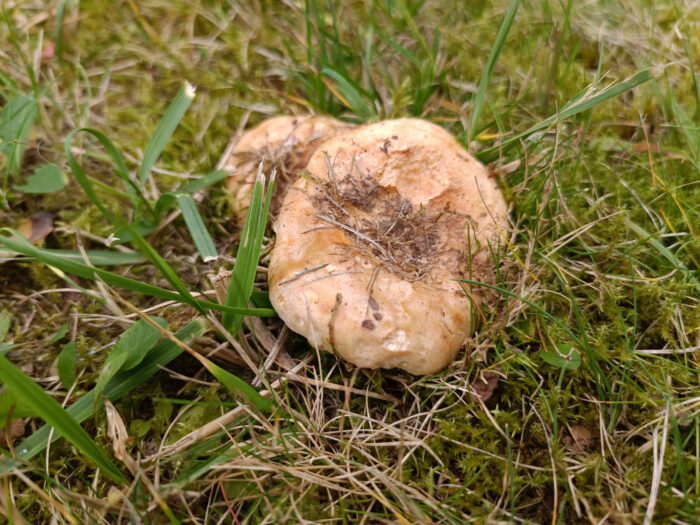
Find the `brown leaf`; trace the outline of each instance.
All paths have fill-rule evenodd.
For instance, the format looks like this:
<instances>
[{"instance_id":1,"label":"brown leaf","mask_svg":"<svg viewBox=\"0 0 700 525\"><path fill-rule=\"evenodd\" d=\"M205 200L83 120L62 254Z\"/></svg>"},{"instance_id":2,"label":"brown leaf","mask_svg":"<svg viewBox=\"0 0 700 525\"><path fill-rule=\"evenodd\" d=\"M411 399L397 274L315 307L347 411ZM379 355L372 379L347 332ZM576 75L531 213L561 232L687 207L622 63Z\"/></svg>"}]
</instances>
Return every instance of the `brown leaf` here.
<instances>
[{"instance_id":1,"label":"brown leaf","mask_svg":"<svg viewBox=\"0 0 700 525\"><path fill-rule=\"evenodd\" d=\"M639 153L651 152L654 153L659 153L659 148L658 144L654 143L648 143L639 143L635 144L633 148L634 152Z\"/></svg>"},{"instance_id":2,"label":"brown leaf","mask_svg":"<svg viewBox=\"0 0 700 525\"><path fill-rule=\"evenodd\" d=\"M23 220L17 227L17 231L34 244L45 238L53 229L53 222L56 216L56 214L48 212L38 212Z\"/></svg>"},{"instance_id":3,"label":"brown leaf","mask_svg":"<svg viewBox=\"0 0 700 525\"><path fill-rule=\"evenodd\" d=\"M472 393L480 400L484 402L491 398L498 382L498 374L492 370L486 370L481 372L477 378L471 384Z\"/></svg>"},{"instance_id":4,"label":"brown leaf","mask_svg":"<svg viewBox=\"0 0 700 525\"><path fill-rule=\"evenodd\" d=\"M595 439L591 430L582 425L576 425L569 427L569 436L565 436L563 440L568 451L574 454L584 454L594 443Z\"/></svg>"},{"instance_id":5,"label":"brown leaf","mask_svg":"<svg viewBox=\"0 0 700 525\"><path fill-rule=\"evenodd\" d=\"M6 429L0 429L0 443L5 444L8 437L10 442L14 442L15 440L24 436L25 432L25 423L23 419L17 419L10 424L9 431L9 437L6 433Z\"/></svg>"},{"instance_id":6,"label":"brown leaf","mask_svg":"<svg viewBox=\"0 0 700 525\"><path fill-rule=\"evenodd\" d=\"M62 301L63 305L61 310L64 315L67 313L74 303L76 304L80 303L81 299L84 297L82 293L75 291L70 291L62 293ZM74 280L78 280L80 279L76 276L71 275L70 277Z\"/></svg>"},{"instance_id":7,"label":"brown leaf","mask_svg":"<svg viewBox=\"0 0 700 525\"><path fill-rule=\"evenodd\" d=\"M41 54L41 58L53 58L55 54L55 43L51 40L47 40L46 44L45 44Z\"/></svg>"}]
</instances>

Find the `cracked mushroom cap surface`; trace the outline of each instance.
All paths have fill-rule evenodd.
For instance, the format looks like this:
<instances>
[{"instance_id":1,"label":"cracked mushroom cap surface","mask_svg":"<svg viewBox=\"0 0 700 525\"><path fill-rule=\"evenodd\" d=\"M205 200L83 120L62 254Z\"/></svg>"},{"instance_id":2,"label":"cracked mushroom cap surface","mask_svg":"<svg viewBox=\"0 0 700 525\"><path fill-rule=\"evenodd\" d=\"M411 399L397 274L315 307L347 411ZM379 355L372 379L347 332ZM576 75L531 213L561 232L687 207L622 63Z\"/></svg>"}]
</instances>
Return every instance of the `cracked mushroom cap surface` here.
<instances>
[{"instance_id":1,"label":"cracked mushroom cap surface","mask_svg":"<svg viewBox=\"0 0 700 525\"><path fill-rule=\"evenodd\" d=\"M338 355L357 366L372 368L400 368L414 374L433 374L449 365L472 330L471 300L478 304L482 297L475 287L468 297L457 278L493 282L495 270L486 243L496 244L507 225L507 208L503 196L486 169L443 128L419 119L398 119L362 126L325 142L311 157L304 173L288 191L275 224L276 236L268 273L271 303L290 329L306 337L312 345Z\"/></svg>"},{"instance_id":2,"label":"cracked mushroom cap surface","mask_svg":"<svg viewBox=\"0 0 700 525\"><path fill-rule=\"evenodd\" d=\"M225 185L234 197L234 213L241 220L249 206L259 165L262 160L265 173L271 173L273 168L277 168L277 175L271 207L271 216L275 216L289 185L295 181L299 170L305 168L309 159L318 147L330 138L340 133L351 129L351 125L326 116L305 116L278 116L270 118L244 133L237 142L223 165L223 169L230 173Z\"/></svg>"}]
</instances>

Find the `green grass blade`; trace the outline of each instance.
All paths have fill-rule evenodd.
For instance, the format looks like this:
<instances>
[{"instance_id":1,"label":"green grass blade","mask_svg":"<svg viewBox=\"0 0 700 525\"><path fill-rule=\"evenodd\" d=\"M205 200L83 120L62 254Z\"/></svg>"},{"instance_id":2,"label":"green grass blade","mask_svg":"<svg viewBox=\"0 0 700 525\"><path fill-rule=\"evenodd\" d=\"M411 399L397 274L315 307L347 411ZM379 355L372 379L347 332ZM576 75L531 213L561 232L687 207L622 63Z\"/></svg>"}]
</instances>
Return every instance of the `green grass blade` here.
<instances>
[{"instance_id":1,"label":"green grass blade","mask_svg":"<svg viewBox=\"0 0 700 525\"><path fill-rule=\"evenodd\" d=\"M586 346L584 342L579 338L563 323L558 319L538 305L526 299L519 295L500 287L477 281L465 279L459 279L459 282L485 287L517 299L523 302L537 311L549 320L558 326L568 334L576 343L582 347Z\"/></svg>"},{"instance_id":2,"label":"green grass blade","mask_svg":"<svg viewBox=\"0 0 700 525\"><path fill-rule=\"evenodd\" d=\"M227 177L230 174L224 170L215 170L200 178L191 181L183 185L176 191L162 194L157 201L155 208L156 217L160 217L162 213L177 206L178 202L177 197L183 193L188 194L203 190Z\"/></svg>"},{"instance_id":3,"label":"green grass blade","mask_svg":"<svg viewBox=\"0 0 700 525\"><path fill-rule=\"evenodd\" d=\"M202 313L202 309L194 299L184 283L169 265L140 234L135 226L126 222L112 214L103 204L94 191L91 183L80 165L72 155L70 145L72 136L78 131L85 131L95 136L103 145L118 168L117 171L124 180L131 183L126 171L126 166L121 155L105 135L95 130L85 128L81 128L70 133L65 144L65 152L70 166L85 192L110 222L127 232L130 236L132 242L144 256L150 260L170 283L179 293L181 297L179 301L187 303ZM166 123L166 128L171 125L177 114L178 108L182 108L182 102L176 99L160 124ZM154 213L145 199L139 188L128 187L137 194L139 199L146 203L147 208ZM182 97L191 99L187 85L181 93ZM182 115L177 118L176 126ZM165 131L161 130L161 136Z\"/></svg>"},{"instance_id":4,"label":"green grass blade","mask_svg":"<svg viewBox=\"0 0 700 525\"><path fill-rule=\"evenodd\" d=\"M58 0L56 9L55 30L55 55L60 63L62 59L63 41L63 25L65 12L65 8L66 0Z\"/></svg>"},{"instance_id":5,"label":"green grass blade","mask_svg":"<svg viewBox=\"0 0 700 525\"><path fill-rule=\"evenodd\" d=\"M675 96L671 93L670 97L672 110L676 121L680 129L685 137L688 151L691 155L696 165L700 166L700 130L693 123L693 119L689 116L681 106Z\"/></svg>"},{"instance_id":6,"label":"green grass blade","mask_svg":"<svg viewBox=\"0 0 700 525\"><path fill-rule=\"evenodd\" d=\"M142 263L146 261L145 257L137 253L122 252L107 250L86 250L85 254L91 264L98 266L132 265ZM78 261L83 261L82 255L79 251L50 249L46 249L48 252L70 259Z\"/></svg>"},{"instance_id":7,"label":"green grass blade","mask_svg":"<svg viewBox=\"0 0 700 525\"><path fill-rule=\"evenodd\" d=\"M142 263L148 260L140 254L107 250L88 250L85 252L90 263L97 266L107 266L130 265ZM42 249L46 252L70 260L81 262L84 260L82 254L78 251L74 250ZM0 253L0 258L20 253L9 251Z\"/></svg>"},{"instance_id":8,"label":"green grass blade","mask_svg":"<svg viewBox=\"0 0 700 525\"><path fill-rule=\"evenodd\" d=\"M125 331L119 338L114 346L110 351L100 371L93 391L96 402L95 411L99 408L99 402L105 387L110 380L121 370L130 370L139 364L158 341L162 337L160 331L144 320L140 319ZM167 326L166 320L156 317L151 317L153 321L163 328Z\"/></svg>"},{"instance_id":9,"label":"green grass blade","mask_svg":"<svg viewBox=\"0 0 700 525\"><path fill-rule=\"evenodd\" d=\"M80 128L70 132L66 138L64 145L64 151L69 165L76 179L91 200L111 223L117 222L113 215L105 207L93 189L93 185L80 164L73 155L71 146L74 135L80 132L88 133L97 139L104 148L115 167L114 171L124 182L129 196L136 207L139 203L153 215L151 207L140 189L129 176L126 164L121 154L108 137L99 131L91 128Z\"/></svg>"},{"instance_id":10,"label":"green grass blade","mask_svg":"<svg viewBox=\"0 0 700 525\"><path fill-rule=\"evenodd\" d=\"M20 418L32 418L39 416L31 406L27 404L21 396L13 391L7 388L0 382L2 386L0 396L0 419L4 427L10 421L14 421ZM0 355L5 355L4 351Z\"/></svg>"},{"instance_id":11,"label":"green grass blade","mask_svg":"<svg viewBox=\"0 0 700 525\"><path fill-rule=\"evenodd\" d=\"M254 406L261 412L269 412L272 406L272 401L262 396L257 390L247 383L233 374L220 367L203 356L201 356L200 360L210 373L215 377L228 389L235 394L242 395Z\"/></svg>"},{"instance_id":12,"label":"green grass blade","mask_svg":"<svg viewBox=\"0 0 700 525\"><path fill-rule=\"evenodd\" d=\"M191 195L181 194L176 197L184 219L202 259L206 263L216 260L218 257L218 253L214 244L198 211L196 203Z\"/></svg>"},{"instance_id":13,"label":"green grass blade","mask_svg":"<svg viewBox=\"0 0 700 525\"><path fill-rule=\"evenodd\" d=\"M89 266L83 263L56 255L35 247L11 229L3 228L0 231L10 231L16 238L12 238L0 235L0 245L8 249L59 269L67 273L92 280L101 279L107 284L162 299L182 302L182 296L174 291L164 289L99 268ZM270 308L245 308L222 305L213 301L206 301L194 299L195 303L203 309L209 309L231 314L271 317L276 313ZM264 298L259 292L255 297L263 305Z\"/></svg>"},{"instance_id":14,"label":"green grass blade","mask_svg":"<svg viewBox=\"0 0 700 525\"><path fill-rule=\"evenodd\" d=\"M685 265L665 246L651 234L643 228L625 216L624 222L627 227L641 237L643 241L647 241L682 274L700 290L700 283L695 277L694 273Z\"/></svg>"},{"instance_id":15,"label":"green grass blade","mask_svg":"<svg viewBox=\"0 0 700 525\"><path fill-rule=\"evenodd\" d=\"M187 82L184 87L180 90L171 104L157 127L146 148L141 166L138 173L139 188L144 188L147 179L150 172L190 105L195 95L195 88Z\"/></svg>"},{"instance_id":16,"label":"green grass blade","mask_svg":"<svg viewBox=\"0 0 700 525\"><path fill-rule=\"evenodd\" d=\"M112 401L116 401L121 397L145 382L157 372L183 352L181 348L169 340L163 340L152 349L138 366L131 370L118 373L105 387L103 394ZM16 451L19 458L28 460L45 450L48 444L51 426L46 425L35 432L16 447ZM65 411L78 423L86 420L92 415L95 395L94 389L83 396ZM193 321L174 334L177 339L186 342L205 333L209 325L205 319L200 318ZM52 442L56 440L61 436L54 434Z\"/></svg>"},{"instance_id":17,"label":"green grass blade","mask_svg":"<svg viewBox=\"0 0 700 525\"><path fill-rule=\"evenodd\" d=\"M477 156L481 161L486 163L491 162L497 158L499 153L511 147L532 134L545 129L557 122L571 117L579 113L586 111L639 85L648 81L652 78L650 70L643 70L624 81L606 88L589 97L583 96L577 96L568 103L556 114L551 116L525 131L506 140L498 146L480 152Z\"/></svg>"},{"instance_id":18,"label":"green grass blade","mask_svg":"<svg viewBox=\"0 0 700 525\"><path fill-rule=\"evenodd\" d=\"M381 39L387 43L397 52L418 69L422 68L422 61L410 50L406 47L400 44L390 36L384 32L379 29L378 33Z\"/></svg>"},{"instance_id":19,"label":"green grass blade","mask_svg":"<svg viewBox=\"0 0 700 525\"><path fill-rule=\"evenodd\" d=\"M4 146L9 145L5 153L8 157L6 173L19 174L21 163L29 132L35 120L38 110L38 103L35 97L28 94L11 99L5 104L0 113L0 141ZM6 187L7 177L5 177L3 186Z\"/></svg>"},{"instance_id":20,"label":"green grass blade","mask_svg":"<svg viewBox=\"0 0 700 525\"><path fill-rule=\"evenodd\" d=\"M4 340L8 332L11 325L11 321L12 321L10 312L6 310L0 310L0 344Z\"/></svg>"},{"instance_id":21,"label":"green grass blade","mask_svg":"<svg viewBox=\"0 0 700 525\"><path fill-rule=\"evenodd\" d=\"M77 355L75 341L69 341L62 349L58 357L57 366L59 378L65 390L69 390L77 378L76 361Z\"/></svg>"},{"instance_id":22,"label":"green grass blade","mask_svg":"<svg viewBox=\"0 0 700 525\"><path fill-rule=\"evenodd\" d=\"M273 173L267 188L267 196L263 207L263 196L264 178L261 165L252 195L251 202L245 222L229 287L227 291L226 304L228 306L241 308L247 306L252 294L262 242L264 236L274 183L275 174ZM222 315L222 324L232 334L236 336L243 322L243 315L226 314Z\"/></svg>"},{"instance_id":23,"label":"green grass blade","mask_svg":"<svg viewBox=\"0 0 700 525\"><path fill-rule=\"evenodd\" d=\"M100 449L79 424L61 406L55 399L47 394L33 381L16 368L11 362L4 357L0 356L0 378L6 387L12 391L34 410L41 419L55 428L57 432L67 439L86 456L90 459L99 467L115 482L121 483L127 481L107 455Z\"/></svg>"},{"instance_id":24,"label":"green grass blade","mask_svg":"<svg viewBox=\"0 0 700 525\"><path fill-rule=\"evenodd\" d=\"M213 185L226 178L230 173L224 170L214 170L199 178L190 181L179 188L178 192L192 193L203 190Z\"/></svg>"},{"instance_id":25,"label":"green grass blade","mask_svg":"<svg viewBox=\"0 0 700 525\"><path fill-rule=\"evenodd\" d=\"M472 112L468 134L468 138L467 145L474 138L487 90L493 71L504 46L513 21L519 6L522 0L513 0L505 16L493 45L479 84L472 106Z\"/></svg>"},{"instance_id":26,"label":"green grass blade","mask_svg":"<svg viewBox=\"0 0 700 525\"><path fill-rule=\"evenodd\" d=\"M132 242L135 246L162 274L179 294L179 301L188 304L196 309L203 314L204 312L197 302L192 296L188 288L173 269L139 233L135 227L127 223L122 224L132 236Z\"/></svg>"},{"instance_id":27,"label":"green grass blade","mask_svg":"<svg viewBox=\"0 0 700 525\"><path fill-rule=\"evenodd\" d=\"M368 120L377 114L364 98L357 88L347 77L335 70L325 66L321 71L321 75L328 77L335 81L335 90L332 90L345 105L352 111L364 120Z\"/></svg>"}]
</instances>

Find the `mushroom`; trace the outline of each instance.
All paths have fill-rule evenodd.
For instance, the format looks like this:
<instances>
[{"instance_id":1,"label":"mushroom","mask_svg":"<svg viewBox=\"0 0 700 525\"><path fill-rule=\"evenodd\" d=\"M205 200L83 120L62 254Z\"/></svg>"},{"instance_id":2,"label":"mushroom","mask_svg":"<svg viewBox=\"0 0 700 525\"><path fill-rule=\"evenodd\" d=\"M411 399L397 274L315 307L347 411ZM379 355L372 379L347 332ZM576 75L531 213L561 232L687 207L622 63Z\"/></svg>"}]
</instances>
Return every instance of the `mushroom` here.
<instances>
[{"instance_id":1,"label":"mushroom","mask_svg":"<svg viewBox=\"0 0 700 525\"><path fill-rule=\"evenodd\" d=\"M295 180L299 170L304 168L316 148L328 139L351 128L350 125L326 116L277 116L266 120L241 136L228 157L223 163L223 169L231 173L226 182L226 187L234 197L234 212L237 217L242 218L249 206L259 163L264 162L265 172L271 172L273 167L277 169L277 178L271 208L271 215L275 216L289 184Z\"/></svg>"},{"instance_id":2,"label":"mushroom","mask_svg":"<svg viewBox=\"0 0 700 525\"><path fill-rule=\"evenodd\" d=\"M467 292L458 278L493 282L495 271L487 245L495 245L507 226L507 208L502 194L483 166L467 152L446 130L420 119L399 119L363 126L332 138L314 152L303 175L288 190L275 223L276 238L268 271L270 299L277 312L290 329L306 337L317 348L332 352L361 368L400 368L414 374L430 374L440 371L452 361L472 330L472 310L483 298L477 290Z\"/></svg>"}]
</instances>

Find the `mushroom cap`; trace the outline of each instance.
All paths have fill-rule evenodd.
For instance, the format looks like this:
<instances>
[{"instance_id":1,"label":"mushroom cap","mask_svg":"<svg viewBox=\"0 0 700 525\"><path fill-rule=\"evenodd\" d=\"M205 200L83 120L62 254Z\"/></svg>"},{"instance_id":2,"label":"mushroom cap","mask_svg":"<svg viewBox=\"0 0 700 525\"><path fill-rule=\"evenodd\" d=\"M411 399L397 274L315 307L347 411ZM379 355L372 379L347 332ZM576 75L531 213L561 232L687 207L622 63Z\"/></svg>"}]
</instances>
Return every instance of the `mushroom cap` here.
<instances>
[{"instance_id":1,"label":"mushroom cap","mask_svg":"<svg viewBox=\"0 0 700 525\"><path fill-rule=\"evenodd\" d=\"M268 119L245 133L240 138L222 167L231 173L226 182L226 187L234 196L234 212L240 219L249 207L259 163L263 161L267 172L271 172L273 168L277 168L277 177L270 214L275 215L288 187L296 178L299 170L304 168L316 148L328 139L351 128L350 125L326 116L277 116Z\"/></svg>"},{"instance_id":2,"label":"mushroom cap","mask_svg":"<svg viewBox=\"0 0 700 525\"><path fill-rule=\"evenodd\" d=\"M270 299L278 314L292 330L305 336L315 347L334 352L356 366L374 368L401 368L413 374L432 374L449 365L472 330L471 302L478 303L483 297L475 290L468 295L456 278L493 281L495 271L486 243L496 244L507 223L507 206L494 180L489 177L486 169L444 129L420 119L399 119L364 126L327 140L310 158L305 172L288 191L275 224L276 238L268 272Z\"/></svg>"}]
</instances>

